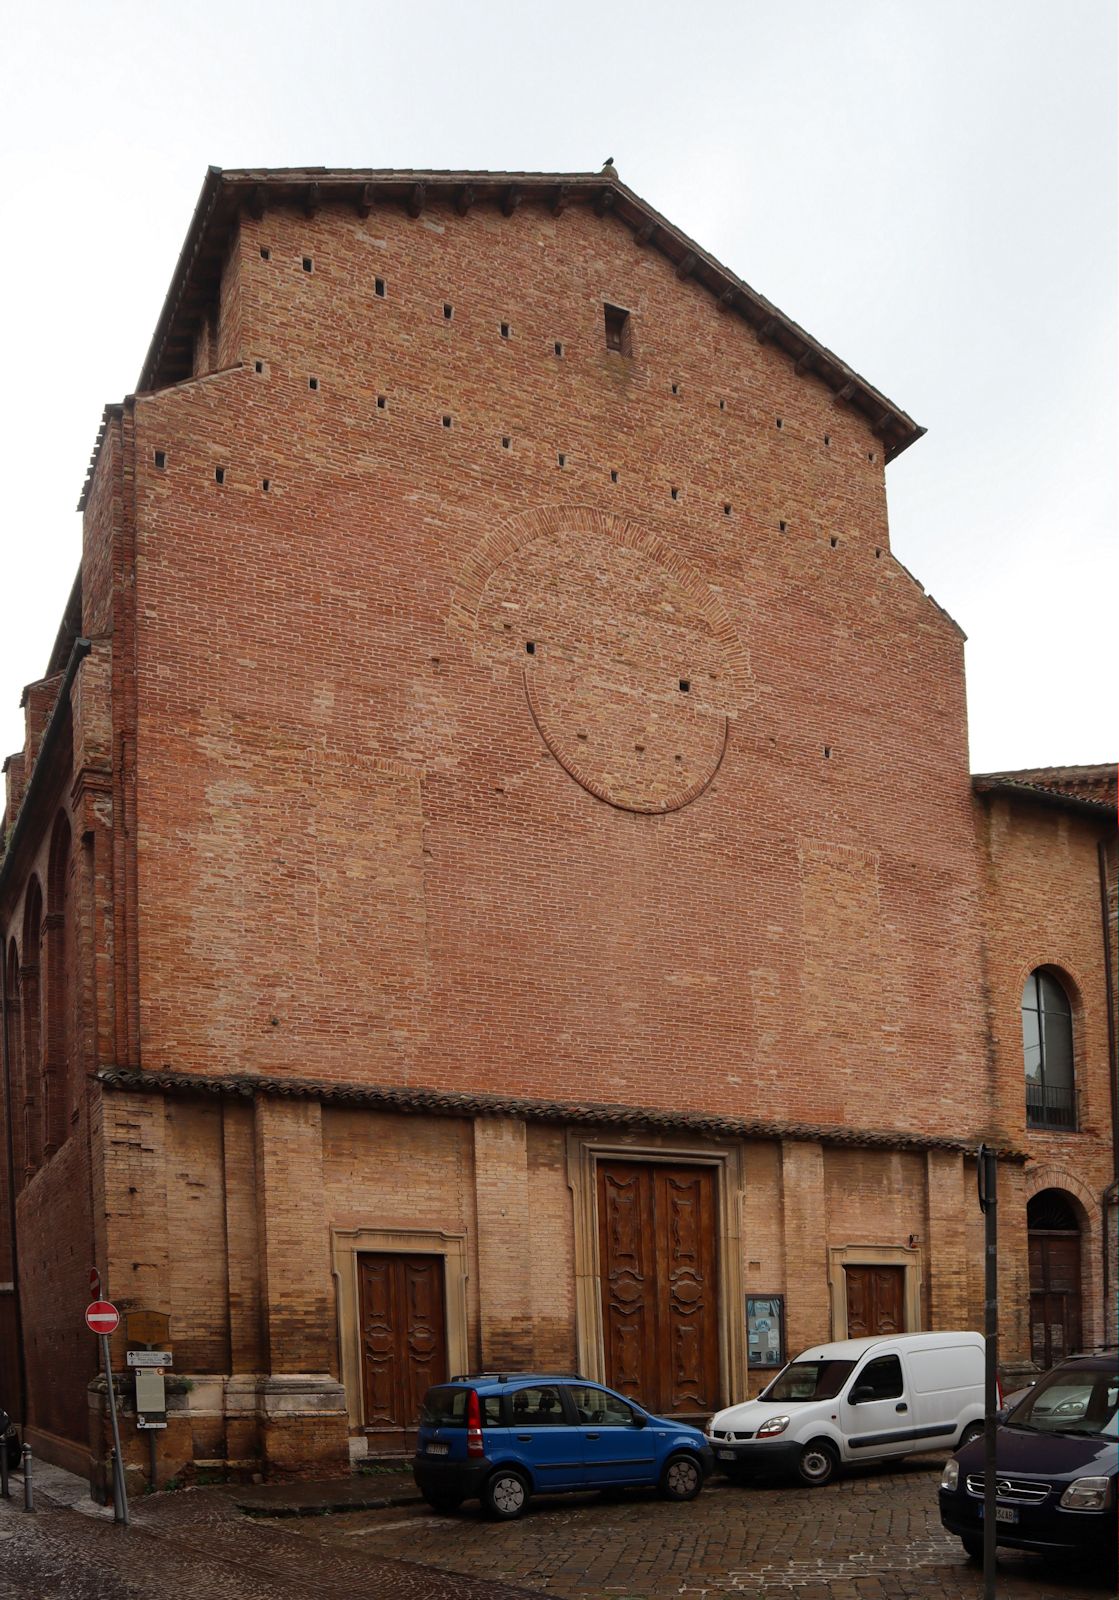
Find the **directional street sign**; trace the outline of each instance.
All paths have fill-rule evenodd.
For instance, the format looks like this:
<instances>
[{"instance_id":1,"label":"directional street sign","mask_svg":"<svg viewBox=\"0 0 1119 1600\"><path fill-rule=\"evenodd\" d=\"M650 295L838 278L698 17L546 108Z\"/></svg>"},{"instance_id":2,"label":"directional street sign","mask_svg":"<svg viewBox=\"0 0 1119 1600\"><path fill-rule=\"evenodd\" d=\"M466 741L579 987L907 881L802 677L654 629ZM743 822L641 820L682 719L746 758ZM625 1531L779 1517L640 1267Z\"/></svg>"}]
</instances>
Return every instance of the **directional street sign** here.
<instances>
[{"instance_id":1,"label":"directional street sign","mask_svg":"<svg viewBox=\"0 0 1119 1600\"><path fill-rule=\"evenodd\" d=\"M96 1335L111 1335L118 1327L120 1319L116 1307L108 1301L95 1300L86 1308L85 1317L88 1326Z\"/></svg>"},{"instance_id":2,"label":"directional street sign","mask_svg":"<svg viewBox=\"0 0 1119 1600\"><path fill-rule=\"evenodd\" d=\"M129 1350L126 1355L127 1365L134 1368L170 1368L172 1364L172 1355L171 1351L153 1350Z\"/></svg>"}]
</instances>

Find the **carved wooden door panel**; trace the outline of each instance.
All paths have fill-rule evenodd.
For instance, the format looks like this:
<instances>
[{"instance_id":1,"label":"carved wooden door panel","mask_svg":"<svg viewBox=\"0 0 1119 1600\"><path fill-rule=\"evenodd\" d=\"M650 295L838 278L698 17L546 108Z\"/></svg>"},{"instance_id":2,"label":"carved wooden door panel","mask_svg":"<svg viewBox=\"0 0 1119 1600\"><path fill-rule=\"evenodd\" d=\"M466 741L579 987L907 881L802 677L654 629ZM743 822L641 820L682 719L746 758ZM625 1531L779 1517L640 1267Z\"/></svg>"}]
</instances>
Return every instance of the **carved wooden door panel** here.
<instances>
[{"instance_id":1,"label":"carved wooden door panel","mask_svg":"<svg viewBox=\"0 0 1119 1600\"><path fill-rule=\"evenodd\" d=\"M655 1411L696 1412L713 1410L718 1402L718 1298L715 1241L714 1174L709 1168L623 1162L601 1163L598 1170L599 1239L606 1382Z\"/></svg>"},{"instance_id":2,"label":"carved wooden door panel","mask_svg":"<svg viewBox=\"0 0 1119 1600\"><path fill-rule=\"evenodd\" d=\"M444 1265L442 1257L393 1254L360 1254L359 1261L361 1337L365 1427L383 1429L414 1428L423 1394L428 1387L447 1380L444 1292Z\"/></svg>"},{"instance_id":3,"label":"carved wooden door panel","mask_svg":"<svg viewBox=\"0 0 1119 1600\"><path fill-rule=\"evenodd\" d=\"M847 1266L845 1270L847 1307L847 1333L850 1338L878 1335L888 1335L904 1331L904 1268L891 1266L871 1267Z\"/></svg>"}]
</instances>

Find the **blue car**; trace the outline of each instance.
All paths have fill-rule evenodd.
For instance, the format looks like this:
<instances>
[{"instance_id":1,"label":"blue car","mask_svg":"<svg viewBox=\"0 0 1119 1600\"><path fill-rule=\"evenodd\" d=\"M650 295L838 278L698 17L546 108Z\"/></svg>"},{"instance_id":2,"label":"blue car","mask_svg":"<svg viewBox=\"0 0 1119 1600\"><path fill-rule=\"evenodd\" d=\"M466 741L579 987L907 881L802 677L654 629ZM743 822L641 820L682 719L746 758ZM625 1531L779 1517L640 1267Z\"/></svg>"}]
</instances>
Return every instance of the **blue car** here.
<instances>
[{"instance_id":1,"label":"blue car","mask_svg":"<svg viewBox=\"0 0 1119 1600\"><path fill-rule=\"evenodd\" d=\"M507 1520L521 1515L533 1494L653 1486L666 1498L683 1502L696 1497L713 1465L711 1450L699 1429L650 1413L613 1391L576 1375L505 1373L462 1376L428 1390L422 1405L418 1443L413 1465L415 1480L427 1503L440 1512L456 1509L465 1499L478 1498L491 1517Z\"/></svg>"}]
</instances>

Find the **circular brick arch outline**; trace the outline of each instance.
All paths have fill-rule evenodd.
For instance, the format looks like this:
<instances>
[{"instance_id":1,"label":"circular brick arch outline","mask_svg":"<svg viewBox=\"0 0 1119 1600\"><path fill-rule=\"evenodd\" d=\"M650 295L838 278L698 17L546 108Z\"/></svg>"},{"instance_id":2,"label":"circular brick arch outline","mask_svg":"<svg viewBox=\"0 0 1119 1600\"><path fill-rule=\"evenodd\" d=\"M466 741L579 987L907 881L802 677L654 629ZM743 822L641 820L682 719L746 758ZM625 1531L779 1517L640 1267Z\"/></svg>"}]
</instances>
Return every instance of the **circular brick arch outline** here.
<instances>
[{"instance_id":1,"label":"circular brick arch outline","mask_svg":"<svg viewBox=\"0 0 1119 1600\"><path fill-rule=\"evenodd\" d=\"M489 582L500 566L536 540L562 535L606 538L620 547L636 551L664 571L693 602L722 652L731 701L738 707L756 695L749 658L726 611L694 568L661 540L635 521L585 506L548 505L506 520L480 541L465 562L458 577L448 619L448 631L465 634L477 650L477 619ZM687 806L708 788L722 765L729 739L730 715L723 713L717 751L704 772L690 785L666 798L647 802L618 796L566 754L548 733L529 670L522 669L521 676L528 709L540 738L562 769L585 790L616 809L642 814L665 814Z\"/></svg>"},{"instance_id":2,"label":"circular brick arch outline","mask_svg":"<svg viewBox=\"0 0 1119 1600\"><path fill-rule=\"evenodd\" d=\"M740 705L753 699L756 693L749 657L726 610L697 571L668 545L635 521L585 506L550 505L538 507L500 523L477 544L460 569L448 617L448 630L475 639L477 617L487 585L496 570L524 546L540 538L558 535L596 535L641 553L668 573L696 604L723 651L735 702Z\"/></svg>"}]
</instances>

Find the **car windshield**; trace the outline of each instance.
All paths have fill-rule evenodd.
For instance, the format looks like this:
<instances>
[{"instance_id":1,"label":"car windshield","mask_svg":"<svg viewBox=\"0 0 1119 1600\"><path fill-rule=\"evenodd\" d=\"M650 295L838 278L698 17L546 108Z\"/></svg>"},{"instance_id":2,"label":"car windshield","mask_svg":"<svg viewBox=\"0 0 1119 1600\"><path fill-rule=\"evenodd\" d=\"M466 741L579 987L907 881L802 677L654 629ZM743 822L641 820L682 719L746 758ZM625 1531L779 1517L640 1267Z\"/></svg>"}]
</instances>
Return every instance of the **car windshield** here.
<instances>
[{"instance_id":1,"label":"car windshield","mask_svg":"<svg viewBox=\"0 0 1119 1600\"><path fill-rule=\"evenodd\" d=\"M835 1398L856 1364L851 1360L798 1360L789 1364L758 1398L784 1402L823 1400Z\"/></svg>"},{"instance_id":2,"label":"car windshield","mask_svg":"<svg viewBox=\"0 0 1119 1600\"><path fill-rule=\"evenodd\" d=\"M1058 1369L1042 1379L1016 1406L1007 1419L1007 1425L1050 1433L1071 1434L1118 1439L1119 1377L1114 1371L1070 1370Z\"/></svg>"}]
</instances>

